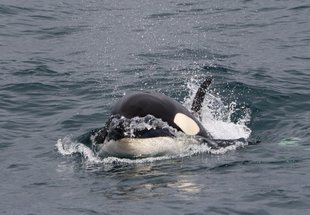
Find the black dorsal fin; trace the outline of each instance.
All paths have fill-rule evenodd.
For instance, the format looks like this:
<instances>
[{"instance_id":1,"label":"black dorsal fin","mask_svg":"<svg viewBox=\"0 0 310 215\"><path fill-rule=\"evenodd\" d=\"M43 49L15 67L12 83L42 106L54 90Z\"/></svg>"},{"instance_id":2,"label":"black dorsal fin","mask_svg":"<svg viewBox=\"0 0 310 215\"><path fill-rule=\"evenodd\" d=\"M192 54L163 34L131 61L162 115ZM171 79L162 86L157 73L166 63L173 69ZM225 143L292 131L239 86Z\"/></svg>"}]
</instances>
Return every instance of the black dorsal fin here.
<instances>
[{"instance_id":1,"label":"black dorsal fin","mask_svg":"<svg viewBox=\"0 0 310 215\"><path fill-rule=\"evenodd\" d=\"M212 77L207 77L204 81L200 86L198 90L197 91L192 104L191 110L196 113L198 113L200 110L205 97L206 91L208 87L211 83L212 81Z\"/></svg>"}]
</instances>

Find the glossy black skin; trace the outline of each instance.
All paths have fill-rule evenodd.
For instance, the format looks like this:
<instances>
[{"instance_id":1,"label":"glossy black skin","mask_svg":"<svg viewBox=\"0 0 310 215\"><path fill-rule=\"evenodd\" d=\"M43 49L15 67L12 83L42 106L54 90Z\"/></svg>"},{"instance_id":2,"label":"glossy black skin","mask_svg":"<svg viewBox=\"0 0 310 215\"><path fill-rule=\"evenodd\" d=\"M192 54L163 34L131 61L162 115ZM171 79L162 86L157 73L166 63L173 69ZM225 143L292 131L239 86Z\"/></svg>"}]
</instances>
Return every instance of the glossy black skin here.
<instances>
[{"instance_id":1,"label":"glossy black skin","mask_svg":"<svg viewBox=\"0 0 310 215\"><path fill-rule=\"evenodd\" d=\"M235 143L236 140L225 140L213 139L204 128L199 121L195 118L193 114L200 115L201 108L206 94L206 90L212 81L212 77L207 77L200 86L194 98L191 109L192 113L175 100L162 94L141 92L132 93L125 96L118 101L112 109L111 116L103 128L92 130L89 134L95 137L94 139L97 144L103 143L107 140L117 140L125 137L123 130L124 126L121 124L111 129L111 124L115 118L117 123L121 116L123 116L129 119L136 117L144 117L148 115L152 115L157 118L159 118L163 121L167 122L170 126L180 131L182 131L173 121L176 114L181 113L189 117L195 121L201 130L197 135L201 137L202 142L208 143L213 148L217 148ZM139 131L134 135L139 138L145 138L163 136L167 136L174 137L174 134L169 131L169 129L155 128L156 129ZM249 144L257 144L261 141L249 142L242 138L237 141L247 142ZM84 135L80 138L83 140L87 139L90 145L92 143L88 135Z\"/></svg>"},{"instance_id":2,"label":"glossy black skin","mask_svg":"<svg viewBox=\"0 0 310 215\"><path fill-rule=\"evenodd\" d=\"M191 108L192 112L188 110L177 101L165 95L157 93L138 92L129 94L119 100L112 109L111 116L103 128L99 129L93 131L95 143L102 143L108 140L117 140L126 137L126 135L124 131L126 126L119 120L122 116L128 119L131 119L135 117L144 117L148 115L151 115L165 122L170 126L179 131L182 131L178 125L174 123L174 118L177 113L182 113L195 121L199 128L198 136L202 137L209 140L211 137L199 121L195 117L193 113L199 116L206 92L206 90L211 83L213 77L207 77L200 86L196 94ZM134 133L135 137L144 138L160 136L175 136L167 129L156 128L149 130L147 129Z\"/></svg>"},{"instance_id":3,"label":"glossy black skin","mask_svg":"<svg viewBox=\"0 0 310 215\"><path fill-rule=\"evenodd\" d=\"M206 91L208 87L211 83L212 81L212 77L209 77L205 79L204 82L202 82L199 88L196 93L195 97L194 97L191 109L194 112L199 114L202 107L203 102L205 97Z\"/></svg>"},{"instance_id":4,"label":"glossy black skin","mask_svg":"<svg viewBox=\"0 0 310 215\"><path fill-rule=\"evenodd\" d=\"M157 118L159 118L163 121L167 122L171 126L181 132L181 129L174 122L174 118L177 113L181 113L189 117L195 121L199 127L200 131L197 135L204 137L210 137L206 131L199 121L194 117L194 115L178 102L171 98L162 94L155 93L137 92L138 93L133 93L125 96L116 103L112 110L112 115L120 115L130 119L137 116L140 117L144 117L147 115L152 115Z\"/></svg>"}]
</instances>

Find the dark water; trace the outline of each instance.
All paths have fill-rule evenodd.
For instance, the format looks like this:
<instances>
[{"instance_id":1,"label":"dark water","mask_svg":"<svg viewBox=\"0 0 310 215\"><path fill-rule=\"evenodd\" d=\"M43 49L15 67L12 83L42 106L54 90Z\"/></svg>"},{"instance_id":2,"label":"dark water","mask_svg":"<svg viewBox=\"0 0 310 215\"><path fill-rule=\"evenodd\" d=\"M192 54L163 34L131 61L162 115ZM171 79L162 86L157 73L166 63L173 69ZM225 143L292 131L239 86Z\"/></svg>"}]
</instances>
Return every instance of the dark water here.
<instances>
[{"instance_id":1,"label":"dark water","mask_svg":"<svg viewBox=\"0 0 310 215\"><path fill-rule=\"evenodd\" d=\"M0 214L263 214L309 214L310 210L310 96L310 5L309 1L265 1L246 0L220 1L185 0L179 1L138 1L34 0L28 1L0 0L0 155ZM211 153L201 150L189 156L140 160L118 160L114 158L99 159L77 144L73 145L76 138L94 128L101 127L108 117L109 111L114 102L126 92L143 89L162 92L182 102L190 95L187 85L208 75L213 75L214 81L209 92L222 102L221 108L236 104L228 118L220 115L215 124L204 122L218 133L233 135L238 130L228 125L243 126L251 130L250 140L261 140L259 145L248 145L218 153ZM57 140L65 141L74 149L61 152L56 146Z\"/></svg>"}]
</instances>

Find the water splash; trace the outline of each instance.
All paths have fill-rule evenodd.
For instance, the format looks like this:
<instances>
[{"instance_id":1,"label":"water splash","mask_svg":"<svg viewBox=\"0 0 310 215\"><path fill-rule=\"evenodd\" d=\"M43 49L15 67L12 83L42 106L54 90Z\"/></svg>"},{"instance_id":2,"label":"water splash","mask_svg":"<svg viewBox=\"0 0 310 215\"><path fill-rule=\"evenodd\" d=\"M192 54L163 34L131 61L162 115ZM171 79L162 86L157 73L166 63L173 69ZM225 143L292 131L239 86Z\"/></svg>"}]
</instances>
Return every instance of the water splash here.
<instances>
[{"instance_id":1,"label":"water splash","mask_svg":"<svg viewBox=\"0 0 310 215\"><path fill-rule=\"evenodd\" d=\"M100 159L98 158L93 150L82 143L76 142L72 136L70 135L68 136L67 136L62 139L58 139L57 143L56 144L56 148L60 154L67 156L70 155L76 154L80 154L87 162L92 163L100 163Z\"/></svg>"},{"instance_id":2,"label":"water splash","mask_svg":"<svg viewBox=\"0 0 310 215\"><path fill-rule=\"evenodd\" d=\"M232 102L227 105L222 100L219 95L213 92L207 92L201 113L201 122L207 130L215 139L234 140L232 144L224 145L220 147L213 147L206 143L201 143L196 137L189 137L181 133L174 138L169 138L157 141L152 139L144 149L140 146L133 149L131 144L139 144L138 141L128 143L127 148L114 150L117 146L113 140L101 145L95 145L91 148L82 143L78 142L71 136L67 136L57 141L56 147L59 153L63 155L70 156L75 154L79 154L87 164L131 164L146 163L170 159L181 158L203 153L216 154L223 154L247 145L246 141L236 141L241 138L246 139L250 136L251 130L245 125L250 119L250 109L243 108L243 117L240 117L236 123L232 122L231 115L238 111L236 102ZM189 91L189 95L185 100L183 105L189 109L199 85L199 80L194 76L187 85ZM131 156L120 153L121 149L125 152L132 150ZM128 133L134 130L141 127L133 128L134 123L129 126ZM145 127L153 128L155 126L148 123ZM145 118L141 120L145 125ZM139 121L141 119L135 119L134 122Z\"/></svg>"},{"instance_id":3,"label":"water splash","mask_svg":"<svg viewBox=\"0 0 310 215\"><path fill-rule=\"evenodd\" d=\"M237 109L237 104L234 100L229 104L225 104L221 98L218 93L212 92L214 93L207 92L205 98L201 112L201 122L208 132L216 139L223 139L228 140L237 139L241 138L248 139L251 133L251 129L245 125L251 120L251 111L248 107L243 109L243 116L239 118L237 122L235 123L231 121L232 116L236 111L240 111L240 109ZM184 106L190 110L191 104L198 89L200 81L194 76L187 85L189 92L189 97L184 100Z\"/></svg>"},{"instance_id":4,"label":"water splash","mask_svg":"<svg viewBox=\"0 0 310 215\"><path fill-rule=\"evenodd\" d=\"M143 156L143 157L138 156L132 157L119 157L111 155L112 156L106 156L106 151L108 147L109 143L106 145L102 145L101 150L93 150L88 147L82 143L76 142L73 137L67 135L66 137L57 141L56 148L60 154L67 156L71 156L75 154L81 155L86 164L90 165L95 164L131 164L150 163L158 161L181 158L188 157L199 154L206 153L217 155L224 154L228 152L245 146L246 144L241 141L237 141L232 145L227 146L216 149L212 149L208 144L199 144L196 139L190 138L178 138L169 144L160 144L160 146L157 146L157 150L152 151L165 151L165 154L158 155L154 154L147 157Z\"/></svg>"}]
</instances>

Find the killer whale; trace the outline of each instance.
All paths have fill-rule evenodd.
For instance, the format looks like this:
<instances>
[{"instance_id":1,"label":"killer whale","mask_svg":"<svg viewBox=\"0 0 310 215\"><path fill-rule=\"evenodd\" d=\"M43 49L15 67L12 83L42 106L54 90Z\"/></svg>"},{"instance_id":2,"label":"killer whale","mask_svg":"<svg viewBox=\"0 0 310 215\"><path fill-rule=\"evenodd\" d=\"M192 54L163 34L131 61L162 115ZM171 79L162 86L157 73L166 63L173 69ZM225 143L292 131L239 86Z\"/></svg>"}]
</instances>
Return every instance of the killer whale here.
<instances>
[{"instance_id":1,"label":"killer whale","mask_svg":"<svg viewBox=\"0 0 310 215\"><path fill-rule=\"evenodd\" d=\"M208 77L203 82L197 91L192 104L191 112L176 100L163 94L158 93L140 92L131 93L126 95L117 102L112 109L110 117L103 128L99 129L95 134L94 141L99 144L112 140L123 143L127 143L131 141L141 142L156 138L170 138L175 136L175 131L182 132L187 135L194 136L199 136L205 138L211 138L211 136L195 116L199 117L203 101L208 87L212 81L212 77ZM151 128L141 129L134 131L130 130L131 123L134 119L138 123L153 123Z\"/></svg>"}]
</instances>

